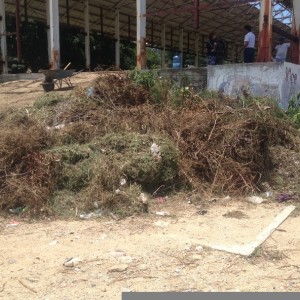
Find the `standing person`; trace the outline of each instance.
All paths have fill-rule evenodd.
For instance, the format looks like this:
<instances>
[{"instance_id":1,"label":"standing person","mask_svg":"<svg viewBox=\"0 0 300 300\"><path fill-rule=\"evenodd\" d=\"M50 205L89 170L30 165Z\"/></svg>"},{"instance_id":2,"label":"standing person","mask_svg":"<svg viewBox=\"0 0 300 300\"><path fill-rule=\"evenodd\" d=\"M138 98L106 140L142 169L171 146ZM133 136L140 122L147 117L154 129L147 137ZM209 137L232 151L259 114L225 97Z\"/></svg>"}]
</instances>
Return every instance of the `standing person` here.
<instances>
[{"instance_id":1,"label":"standing person","mask_svg":"<svg viewBox=\"0 0 300 300\"><path fill-rule=\"evenodd\" d=\"M279 46L278 44L275 48L276 52L275 61L278 62L285 62L286 60L288 48L290 47L290 43L286 43L284 38L282 36L279 40Z\"/></svg>"},{"instance_id":2,"label":"standing person","mask_svg":"<svg viewBox=\"0 0 300 300\"><path fill-rule=\"evenodd\" d=\"M255 36L252 31L252 29L250 25L245 25L244 28L246 32L246 34L244 38L244 63L252 63L254 62L255 52Z\"/></svg>"},{"instance_id":3,"label":"standing person","mask_svg":"<svg viewBox=\"0 0 300 300\"><path fill-rule=\"evenodd\" d=\"M217 55L217 40L216 42L217 37L215 33L213 32L212 31L209 35L209 39L206 45L207 47L207 60L208 58L207 64L210 65L216 65Z\"/></svg>"}]
</instances>

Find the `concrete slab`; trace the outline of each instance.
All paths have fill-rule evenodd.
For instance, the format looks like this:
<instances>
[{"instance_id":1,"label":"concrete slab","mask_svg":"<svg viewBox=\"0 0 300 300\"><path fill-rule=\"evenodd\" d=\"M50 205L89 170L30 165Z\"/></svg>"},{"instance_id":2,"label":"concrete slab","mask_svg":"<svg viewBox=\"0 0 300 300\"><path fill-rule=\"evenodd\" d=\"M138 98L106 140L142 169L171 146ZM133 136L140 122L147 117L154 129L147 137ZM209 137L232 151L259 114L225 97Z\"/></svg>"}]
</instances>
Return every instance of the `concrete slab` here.
<instances>
[{"instance_id":1,"label":"concrete slab","mask_svg":"<svg viewBox=\"0 0 300 300\"><path fill-rule=\"evenodd\" d=\"M252 254L255 250L258 247L263 243L265 242L267 238L271 235L278 226L283 223L290 214L294 211L295 207L296 206L287 206L281 213L275 217L274 221L270 224L257 236L255 240L248 244L244 245L236 245L230 246L218 245L212 246L213 249L220 250L232 253L248 256Z\"/></svg>"}]
</instances>

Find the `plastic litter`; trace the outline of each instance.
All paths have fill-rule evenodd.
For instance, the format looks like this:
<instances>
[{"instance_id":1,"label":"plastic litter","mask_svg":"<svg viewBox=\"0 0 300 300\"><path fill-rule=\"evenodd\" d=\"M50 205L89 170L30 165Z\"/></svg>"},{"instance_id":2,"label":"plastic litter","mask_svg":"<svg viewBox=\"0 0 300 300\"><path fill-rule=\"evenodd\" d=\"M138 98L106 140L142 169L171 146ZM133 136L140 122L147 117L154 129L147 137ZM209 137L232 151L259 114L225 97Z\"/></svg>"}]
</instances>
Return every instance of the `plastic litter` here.
<instances>
[{"instance_id":1,"label":"plastic litter","mask_svg":"<svg viewBox=\"0 0 300 300\"><path fill-rule=\"evenodd\" d=\"M80 219L87 220L93 218L97 218L102 216L102 211L100 210L96 210L96 211L86 214L81 214L79 215Z\"/></svg>"},{"instance_id":2,"label":"plastic litter","mask_svg":"<svg viewBox=\"0 0 300 300\"><path fill-rule=\"evenodd\" d=\"M150 148L151 152L154 157L160 158L160 147L155 143L153 143Z\"/></svg>"},{"instance_id":3,"label":"plastic litter","mask_svg":"<svg viewBox=\"0 0 300 300\"><path fill-rule=\"evenodd\" d=\"M170 213L166 212L156 212L156 215L161 216L170 216Z\"/></svg>"},{"instance_id":4,"label":"plastic litter","mask_svg":"<svg viewBox=\"0 0 300 300\"><path fill-rule=\"evenodd\" d=\"M122 178L120 181L120 185L122 186L126 185L126 179Z\"/></svg>"},{"instance_id":5,"label":"plastic litter","mask_svg":"<svg viewBox=\"0 0 300 300\"><path fill-rule=\"evenodd\" d=\"M87 97L93 97L94 95L94 88L92 87L90 87L88 88L86 93Z\"/></svg>"},{"instance_id":6,"label":"plastic litter","mask_svg":"<svg viewBox=\"0 0 300 300\"><path fill-rule=\"evenodd\" d=\"M66 267L73 267L77 266L81 261L82 263L82 260L80 258L76 257L73 258L73 257L69 258L62 264Z\"/></svg>"},{"instance_id":7,"label":"plastic litter","mask_svg":"<svg viewBox=\"0 0 300 300\"><path fill-rule=\"evenodd\" d=\"M9 212L12 214L18 214L22 212L25 208L19 207L13 209L9 209Z\"/></svg>"},{"instance_id":8,"label":"plastic litter","mask_svg":"<svg viewBox=\"0 0 300 300\"><path fill-rule=\"evenodd\" d=\"M247 197L246 200L251 203L256 204L260 204L264 202L266 200L262 198L257 196L250 196L252 197Z\"/></svg>"},{"instance_id":9,"label":"plastic litter","mask_svg":"<svg viewBox=\"0 0 300 300\"><path fill-rule=\"evenodd\" d=\"M289 194L280 194L276 196L276 200L279 202L283 202L294 199L294 196Z\"/></svg>"},{"instance_id":10,"label":"plastic litter","mask_svg":"<svg viewBox=\"0 0 300 300\"><path fill-rule=\"evenodd\" d=\"M139 198L143 204L148 204L148 200L147 196L143 193L141 193L139 197Z\"/></svg>"}]
</instances>

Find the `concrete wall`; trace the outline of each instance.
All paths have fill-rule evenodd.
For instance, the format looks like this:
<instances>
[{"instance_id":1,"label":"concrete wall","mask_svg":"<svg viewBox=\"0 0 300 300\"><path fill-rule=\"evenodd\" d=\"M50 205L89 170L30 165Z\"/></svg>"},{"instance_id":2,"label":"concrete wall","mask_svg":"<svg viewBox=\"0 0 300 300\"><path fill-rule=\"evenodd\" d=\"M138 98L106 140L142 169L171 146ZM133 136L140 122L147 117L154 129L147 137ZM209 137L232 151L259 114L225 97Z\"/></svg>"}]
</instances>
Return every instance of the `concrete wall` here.
<instances>
[{"instance_id":1,"label":"concrete wall","mask_svg":"<svg viewBox=\"0 0 300 300\"><path fill-rule=\"evenodd\" d=\"M289 63L255 63L251 64L233 64L217 66L208 66L208 90L220 91L225 94L236 98L249 95L267 97L271 97L277 100L282 108L287 108L289 100L300 92L300 65L296 65Z\"/></svg>"},{"instance_id":2,"label":"concrete wall","mask_svg":"<svg viewBox=\"0 0 300 300\"><path fill-rule=\"evenodd\" d=\"M176 82L181 85L185 86L188 85L192 85L196 90L205 89L206 89L207 85L207 68L201 67L203 68L199 68L177 69L163 69L159 70L159 72L160 76L168 78Z\"/></svg>"},{"instance_id":3,"label":"concrete wall","mask_svg":"<svg viewBox=\"0 0 300 300\"><path fill-rule=\"evenodd\" d=\"M2 83L11 81L26 80L35 80L44 79L45 76L41 73L33 73L27 74L21 73L23 74L4 74L0 75L0 83Z\"/></svg>"}]
</instances>

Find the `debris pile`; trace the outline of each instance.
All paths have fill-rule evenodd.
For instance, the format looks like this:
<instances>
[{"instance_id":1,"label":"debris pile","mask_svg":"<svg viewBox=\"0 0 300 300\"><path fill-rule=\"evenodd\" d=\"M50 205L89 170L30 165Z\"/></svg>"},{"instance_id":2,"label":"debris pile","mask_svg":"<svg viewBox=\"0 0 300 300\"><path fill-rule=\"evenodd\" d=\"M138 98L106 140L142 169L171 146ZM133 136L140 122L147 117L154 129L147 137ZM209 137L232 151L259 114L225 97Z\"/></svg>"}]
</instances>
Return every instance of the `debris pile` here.
<instances>
[{"instance_id":1,"label":"debris pile","mask_svg":"<svg viewBox=\"0 0 300 300\"><path fill-rule=\"evenodd\" d=\"M89 91L77 89L72 96L61 100L55 93L51 101L51 94L36 102L33 108L2 112L0 116L0 208L7 210L19 207L30 207L25 211L37 213L44 212L51 213L68 209L87 215L97 201L101 214L106 210L126 215L136 212L147 211L148 202L143 201L142 193L155 193L164 194L175 189L188 188L209 194L244 195L259 190L263 190L261 184L269 179L276 166L274 162L274 148L279 147L295 152L299 144L298 132L274 107L264 106L255 99L246 106L236 101L216 95L205 96L194 93L189 89L180 95L182 87L178 87L181 101L170 101L174 91L157 93L163 97L157 104L152 103L151 91L132 81L126 73L115 72L101 75Z\"/></svg>"}]
</instances>

